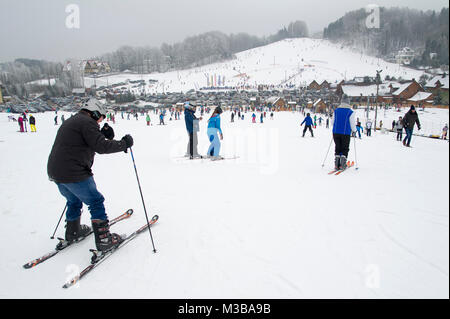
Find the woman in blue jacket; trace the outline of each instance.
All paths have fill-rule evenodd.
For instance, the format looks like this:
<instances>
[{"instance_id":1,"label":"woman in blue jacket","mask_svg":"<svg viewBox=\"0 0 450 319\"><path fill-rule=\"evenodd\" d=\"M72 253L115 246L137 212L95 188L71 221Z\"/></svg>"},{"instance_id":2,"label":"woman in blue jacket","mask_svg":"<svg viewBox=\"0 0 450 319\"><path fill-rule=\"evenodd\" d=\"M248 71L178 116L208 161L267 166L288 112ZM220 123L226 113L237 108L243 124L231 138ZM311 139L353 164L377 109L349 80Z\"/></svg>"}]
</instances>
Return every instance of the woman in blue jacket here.
<instances>
[{"instance_id":1,"label":"woman in blue jacket","mask_svg":"<svg viewBox=\"0 0 450 319\"><path fill-rule=\"evenodd\" d=\"M216 160L223 159L219 154L221 145L220 141L223 140L223 134L221 129L220 120L220 114L224 111L218 106L214 111L211 117L208 121L208 127L207 132L209 140L211 144L206 155L212 159L210 160ZM220 136L220 140L219 139L219 134Z\"/></svg>"}]
</instances>

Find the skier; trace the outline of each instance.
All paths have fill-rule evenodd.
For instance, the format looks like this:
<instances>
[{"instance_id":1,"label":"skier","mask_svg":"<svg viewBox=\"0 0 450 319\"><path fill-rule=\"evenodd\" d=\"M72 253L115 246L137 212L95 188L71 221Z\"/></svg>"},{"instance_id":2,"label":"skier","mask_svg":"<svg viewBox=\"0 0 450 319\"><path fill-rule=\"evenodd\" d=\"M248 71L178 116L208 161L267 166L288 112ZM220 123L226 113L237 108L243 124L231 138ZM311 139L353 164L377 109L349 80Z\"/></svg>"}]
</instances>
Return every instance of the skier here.
<instances>
[{"instance_id":1,"label":"skier","mask_svg":"<svg viewBox=\"0 0 450 319\"><path fill-rule=\"evenodd\" d=\"M260 123L262 124L264 120L264 116L262 112L260 118Z\"/></svg>"},{"instance_id":2,"label":"skier","mask_svg":"<svg viewBox=\"0 0 450 319\"><path fill-rule=\"evenodd\" d=\"M418 115L413 105L411 105L410 109L405 115L403 118L403 124L405 129L406 135L406 136L403 140L403 145L409 147L410 147L410 144L413 132L414 125L415 123L420 131L421 127L420 122L418 116Z\"/></svg>"},{"instance_id":3,"label":"skier","mask_svg":"<svg viewBox=\"0 0 450 319\"><path fill-rule=\"evenodd\" d=\"M36 132L36 128L35 126L36 122L35 117L30 114L29 119L30 126L31 132Z\"/></svg>"},{"instance_id":4,"label":"skier","mask_svg":"<svg viewBox=\"0 0 450 319\"><path fill-rule=\"evenodd\" d=\"M185 117L185 122L188 135L188 139L187 152L185 156L191 159L198 158L202 158L198 153L197 147L198 143L198 137L197 133L199 130L199 120L202 120L202 117L198 118L195 116L196 106L189 103L190 102L185 102L185 113L184 111Z\"/></svg>"},{"instance_id":5,"label":"skier","mask_svg":"<svg viewBox=\"0 0 450 319\"><path fill-rule=\"evenodd\" d=\"M62 114L61 117L61 123L64 123L65 119L64 114Z\"/></svg>"},{"instance_id":6,"label":"skier","mask_svg":"<svg viewBox=\"0 0 450 319\"><path fill-rule=\"evenodd\" d=\"M274 114L272 111L270 115L271 120L275 119L274 118Z\"/></svg>"},{"instance_id":7,"label":"skier","mask_svg":"<svg viewBox=\"0 0 450 319\"><path fill-rule=\"evenodd\" d=\"M305 128L304 128L302 137L305 137L305 134L308 129L309 129L310 133L311 133L311 137L314 137L313 131L312 129L313 121L309 113L308 112L305 118L301 124L301 127L304 123L305 124Z\"/></svg>"},{"instance_id":8,"label":"skier","mask_svg":"<svg viewBox=\"0 0 450 319\"><path fill-rule=\"evenodd\" d=\"M58 125L58 116L56 115L54 119L54 124L57 125Z\"/></svg>"},{"instance_id":9,"label":"skier","mask_svg":"<svg viewBox=\"0 0 450 319\"><path fill-rule=\"evenodd\" d=\"M147 112L146 117L147 126L150 126L150 122L151 120L149 115Z\"/></svg>"},{"instance_id":10,"label":"skier","mask_svg":"<svg viewBox=\"0 0 450 319\"><path fill-rule=\"evenodd\" d=\"M256 116L253 112L252 117L252 123L256 123Z\"/></svg>"},{"instance_id":11,"label":"skier","mask_svg":"<svg viewBox=\"0 0 450 319\"><path fill-rule=\"evenodd\" d=\"M220 114L222 113L222 109L218 106L214 111L211 117L208 121L208 131L207 129L208 138L211 144L208 150L207 155L212 160L219 160L224 158L219 156L221 144L220 141L221 140L223 140L223 133L221 129L220 120ZM218 133L220 135L220 139L219 141Z\"/></svg>"},{"instance_id":12,"label":"skier","mask_svg":"<svg viewBox=\"0 0 450 319\"><path fill-rule=\"evenodd\" d=\"M106 110L96 99L90 99L77 114L64 122L58 130L48 161L47 168L49 179L55 182L62 196L66 198L67 202L65 239L70 242L80 240L89 234L91 230L89 226L80 224L82 203L88 204L91 216L91 221L95 238L96 248L100 251L106 251L119 245L123 241L119 235L110 233L108 217L105 211L103 195L98 191L94 180L91 168L93 164L95 153L107 154L125 151L134 144L131 135L126 135L119 141L106 139L99 129L99 124L106 116Z\"/></svg>"},{"instance_id":13,"label":"skier","mask_svg":"<svg viewBox=\"0 0 450 319\"><path fill-rule=\"evenodd\" d=\"M105 123L102 129L101 128L101 132L105 137L105 138L109 140L113 140L115 135L114 132L114 131L111 126L110 127L108 123Z\"/></svg>"},{"instance_id":14,"label":"skier","mask_svg":"<svg viewBox=\"0 0 450 319\"><path fill-rule=\"evenodd\" d=\"M19 116L18 118L18 122L20 130L20 132L24 132L24 121L22 116Z\"/></svg>"},{"instance_id":15,"label":"skier","mask_svg":"<svg viewBox=\"0 0 450 319\"><path fill-rule=\"evenodd\" d=\"M368 137L371 136L372 121L369 118L366 123L366 134Z\"/></svg>"},{"instance_id":16,"label":"skier","mask_svg":"<svg viewBox=\"0 0 450 319\"><path fill-rule=\"evenodd\" d=\"M448 124L445 124L444 128L442 130L442 139L446 140L447 138Z\"/></svg>"},{"instance_id":17,"label":"skier","mask_svg":"<svg viewBox=\"0 0 450 319\"><path fill-rule=\"evenodd\" d=\"M347 167L347 160L352 132L356 131L354 115L355 115L349 104L341 104L334 112L333 137L335 144L335 170L345 170Z\"/></svg>"},{"instance_id":18,"label":"skier","mask_svg":"<svg viewBox=\"0 0 450 319\"><path fill-rule=\"evenodd\" d=\"M160 122L159 125L165 125L164 121L164 117L165 113L164 115L165 112L161 111L159 118L160 118Z\"/></svg>"},{"instance_id":19,"label":"skier","mask_svg":"<svg viewBox=\"0 0 450 319\"><path fill-rule=\"evenodd\" d=\"M397 122L395 122L395 128L397 132L397 141L402 141L403 124L403 120L401 116L400 116Z\"/></svg>"},{"instance_id":20,"label":"skier","mask_svg":"<svg viewBox=\"0 0 450 319\"><path fill-rule=\"evenodd\" d=\"M358 118L357 122L356 127L359 139L361 139L361 133L363 133L363 128L361 123Z\"/></svg>"},{"instance_id":21,"label":"skier","mask_svg":"<svg viewBox=\"0 0 450 319\"><path fill-rule=\"evenodd\" d=\"M329 128L329 119L327 116L326 123L326 128Z\"/></svg>"},{"instance_id":22,"label":"skier","mask_svg":"<svg viewBox=\"0 0 450 319\"><path fill-rule=\"evenodd\" d=\"M231 114L231 123L235 123L234 122L235 113L233 111Z\"/></svg>"}]
</instances>

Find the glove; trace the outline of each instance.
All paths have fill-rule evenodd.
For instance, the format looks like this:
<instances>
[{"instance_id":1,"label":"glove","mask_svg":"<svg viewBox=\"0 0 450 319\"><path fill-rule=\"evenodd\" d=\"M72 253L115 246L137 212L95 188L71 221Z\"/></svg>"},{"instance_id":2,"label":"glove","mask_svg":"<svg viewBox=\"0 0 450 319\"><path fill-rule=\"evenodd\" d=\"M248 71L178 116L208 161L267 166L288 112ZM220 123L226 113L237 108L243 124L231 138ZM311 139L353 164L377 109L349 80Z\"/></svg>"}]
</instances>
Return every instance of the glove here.
<instances>
[{"instance_id":1,"label":"glove","mask_svg":"<svg viewBox=\"0 0 450 319\"><path fill-rule=\"evenodd\" d=\"M132 139L131 135L128 134L123 137L122 137L121 141L123 141L125 143L126 147L125 153L127 153L127 149L133 146L134 142L133 141L133 137Z\"/></svg>"}]
</instances>

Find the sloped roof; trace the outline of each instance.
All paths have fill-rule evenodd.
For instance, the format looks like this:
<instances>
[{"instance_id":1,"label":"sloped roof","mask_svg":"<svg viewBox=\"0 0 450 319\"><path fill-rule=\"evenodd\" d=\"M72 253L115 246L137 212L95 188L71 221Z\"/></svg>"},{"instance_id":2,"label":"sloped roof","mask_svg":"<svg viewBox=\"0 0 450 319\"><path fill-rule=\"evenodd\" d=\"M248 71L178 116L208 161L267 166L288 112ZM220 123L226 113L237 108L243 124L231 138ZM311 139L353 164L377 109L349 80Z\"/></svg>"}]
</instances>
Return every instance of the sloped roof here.
<instances>
[{"instance_id":1,"label":"sloped roof","mask_svg":"<svg viewBox=\"0 0 450 319\"><path fill-rule=\"evenodd\" d=\"M408 101L415 102L426 100L432 96L432 93L424 92L418 92L418 93L409 99L408 100Z\"/></svg>"},{"instance_id":2,"label":"sloped roof","mask_svg":"<svg viewBox=\"0 0 450 319\"><path fill-rule=\"evenodd\" d=\"M436 76L426 83L425 87L430 88L435 88L438 81L440 82L442 88L449 89L449 76L447 75L444 77L441 75L437 76Z\"/></svg>"}]
</instances>

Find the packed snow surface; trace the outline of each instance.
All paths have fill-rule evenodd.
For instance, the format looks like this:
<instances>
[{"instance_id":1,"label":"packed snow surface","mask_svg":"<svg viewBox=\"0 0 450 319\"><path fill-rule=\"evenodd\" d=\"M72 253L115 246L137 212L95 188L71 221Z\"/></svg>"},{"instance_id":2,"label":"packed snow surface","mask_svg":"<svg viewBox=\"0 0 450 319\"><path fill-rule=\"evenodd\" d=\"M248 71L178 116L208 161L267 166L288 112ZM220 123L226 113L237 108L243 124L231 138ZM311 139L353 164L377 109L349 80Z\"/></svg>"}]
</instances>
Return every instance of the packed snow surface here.
<instances>
[{"instance_id":1,"label":"packed snow surface","mask_svg":"<svg viewBox=\"0 0 450 319\"><path fill-rule=\"evenodd\" d=\"M156 213L160 218L152 230L157 252L153 253L149 233L144 233L116 253L69 290L62 289L62 285L89 264L94 241L92 236L31 270L22 269L23 264L52 250L57 242L50 238L66 203L54 183L49 181L46 172L47 159L59 126L53 124L54 112L35 114L37 133L19 133L17 122L8 121L7 113L0 113L0 223L3 242L0 266L0 298L419 298L449 298L449 147L447 141L414 136L410 149L396 141L393 133L383 134L379 131L361 139L352 139L349 159L357 164L339 176L327 175L333 165L333 144L322 168L332 135L323 122L315 131L315 139L307 132L303 139L299 125L304 117L299 113L275 113L274 121L266 118L264 124L251 124L251 113L245 113L245 119L230 123L230 112L222 114L223 139L221 155L239 158L215 162L184 159L187 141L184 120L172 121L166 116L166 126L157 126L157 114L151 113L153 126L146 126L145 117L122 119L119 112L113 126L117 139L130 133L134 138L133 152L149 218ZM145 223L145 217L131 156L122 152L108 155L96 155L93 172L99 190L106 198L105 205L110 219L132 207L135 215L112 227L112 231L126 235ZM418 114L423 123L448 123L449 110L430 109ZM199 136L199 151L204 155L209 145L206 133L208 115L204 115ZM388 123L398 117L399 113L390 110L378 117ZM90 225L88 208L84 207L82 222ZM57 231L57 236L64 237L64 221ZM364 118L363 110L358 110L358 117Z\"/></svg>"}]
</instances>

